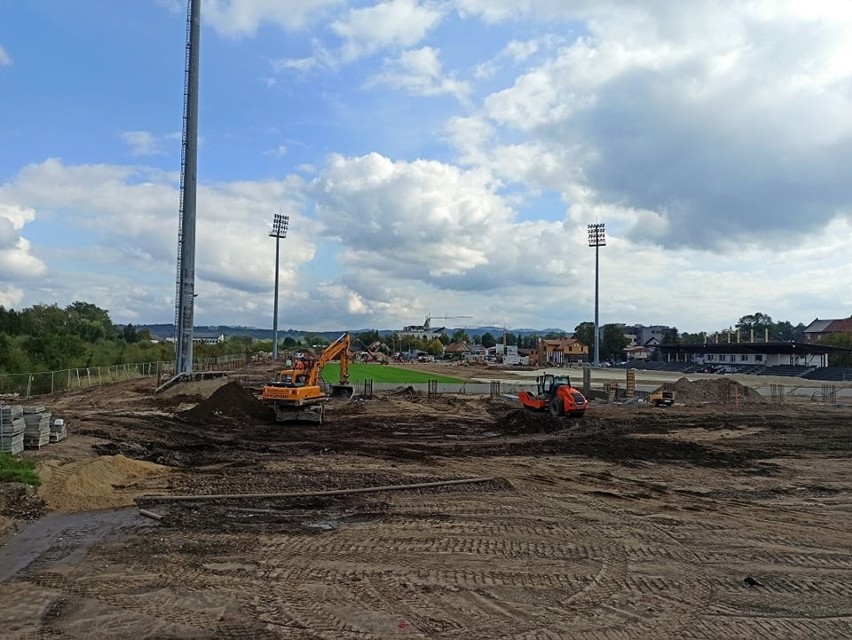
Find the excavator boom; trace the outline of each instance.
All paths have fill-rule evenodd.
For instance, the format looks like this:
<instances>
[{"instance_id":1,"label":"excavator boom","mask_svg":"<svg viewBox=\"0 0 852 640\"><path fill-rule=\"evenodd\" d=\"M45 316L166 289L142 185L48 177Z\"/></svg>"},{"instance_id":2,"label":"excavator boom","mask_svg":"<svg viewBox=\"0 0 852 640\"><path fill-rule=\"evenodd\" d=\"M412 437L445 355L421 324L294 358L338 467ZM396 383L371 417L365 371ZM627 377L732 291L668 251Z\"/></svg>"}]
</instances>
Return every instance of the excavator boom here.
<instances>
[{"instance_id":1,"label":"excavator boom","mask_svg":"<svg viewBox=\"0 0 852 640\"><path fill-rule=\"evenodd\" d=\"M344 333L341 337L330 344L317 359L312 362L307 370L290 369L280 371L275 381L264 386L261 399L275 409L278 422L297 421L307 421L322 422L323 412L323 405L330 397L348 399L352 397L353 389L348 383L349 375L349 357L350 339L348 333ZM327 363L340 357L340 384L332 385L331 396L325 394L319 384L320 374Z\"/></svg>"}]
</instances>

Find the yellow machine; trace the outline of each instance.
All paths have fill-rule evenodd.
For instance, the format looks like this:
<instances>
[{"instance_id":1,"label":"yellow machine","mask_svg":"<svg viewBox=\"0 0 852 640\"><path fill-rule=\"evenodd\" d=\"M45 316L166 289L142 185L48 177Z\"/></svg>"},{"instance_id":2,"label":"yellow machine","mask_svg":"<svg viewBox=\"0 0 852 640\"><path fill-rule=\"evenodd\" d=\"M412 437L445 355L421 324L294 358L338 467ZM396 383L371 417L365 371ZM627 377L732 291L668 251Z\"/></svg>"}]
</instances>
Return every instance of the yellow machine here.
<instances>
[{"instance_id":1,"label":"yellow machine","mask_svg":"<svg viewBox=\"0 0 852 640\"><path fill-rule=\"evenodd\" d=\"M263 387L261 400L275 409L276 420L280 422L297 421L309 421L323 423L324 403L331 398L339 398L350 399L353 393L353 387L348 384L350 338L348 333L344 333L341 337L330 344L317 359L302 369L297 368L281 370L274 381ZM325 393L320 385L320 375L325 364L340 357L340 384L332 385L330 395Z\"/></svg>"},{"instance_id":2,"label":"yellow machine","mask_svg":"<svg viewBox=\"0 0 852 640\"><path fill-rule=\"evenodd\" d=\"M656 407L664 406L665 407L669 407L674 404L675 396L675 392L664 385L664 386L657 389L651 393L649 399L652 405Z\"/></svg>"}]
</instances>

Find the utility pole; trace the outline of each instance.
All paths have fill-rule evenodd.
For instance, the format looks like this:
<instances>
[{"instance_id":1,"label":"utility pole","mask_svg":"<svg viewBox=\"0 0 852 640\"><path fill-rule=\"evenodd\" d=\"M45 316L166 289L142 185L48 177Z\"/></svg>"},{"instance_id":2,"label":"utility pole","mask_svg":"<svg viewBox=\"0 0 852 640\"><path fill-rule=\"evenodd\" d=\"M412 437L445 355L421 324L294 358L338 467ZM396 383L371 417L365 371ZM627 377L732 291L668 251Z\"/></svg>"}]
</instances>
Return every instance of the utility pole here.
<instances>
[{"instance_id":1,"label":"utility pole","mask_svg":"<svg viewBox=\"0 0 852 640\"><path fill-rule=\"evenodd\" d=\"M278 315L279 287L279 251L281 238L286 238L289 224L289 216L275 213L273 223L272 230L268 236L276 238L275 263L274 296L273 327L273 349L272 354L273 360L278 360Z\"/></svg>"},{"instance_id":2,"label":"utility pole","mask_svg":"<svg viewBox=\"0 0 852 640\"><path fill-rule=\"evenodd\" d=\"M201 0L188 0L183 130L181 168L181 184L176 293L175 330L175 375L192 372L193 363L193 347L196 217L198 113L200 46L200 10Z\"/></svg>"},{"instance_id":3,"label":"utility pole","mask_svg":"<svg viewBox=\"0 0 852 640\"><path fill-rule=\"evenodd\" d=\"M594 351L594 367L600 366L600 341L599 318L599 247L606 246L605 233L605 223L588 224L588 238L589 246L595 248L595 304L594 327L595 332Z\"/></svg>"}]
</instances>

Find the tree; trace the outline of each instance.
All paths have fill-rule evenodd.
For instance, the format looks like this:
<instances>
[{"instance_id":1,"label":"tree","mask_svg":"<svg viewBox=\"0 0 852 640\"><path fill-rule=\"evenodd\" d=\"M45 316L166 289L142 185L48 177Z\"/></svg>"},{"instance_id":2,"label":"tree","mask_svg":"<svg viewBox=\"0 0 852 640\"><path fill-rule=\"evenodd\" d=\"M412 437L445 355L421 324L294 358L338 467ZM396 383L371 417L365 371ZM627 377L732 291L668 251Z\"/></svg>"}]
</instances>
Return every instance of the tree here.
<instances>
[{"instance_id":1,"label":"tree","mask_svg":"<svg viewBox=\"0 0 852 640\"><path fill-rule=\"evenodd\" d=\"M663 334L662 339L663 344L679 344L679 333L676 327L672 327L666 329Z\"/></svg>"},{"instance_id":2,"label":"tree","mask_svg":"<svg viewBox=\"0 0 852 640\"><path fill-rule=\"evenodd\" d=\"M36 305L21 312L21 333L33 337L37 337L67 333L67 314L55 304L53 305Z\"/></svg>"},{"instance_id":3,"label":"tree","mask_svg":"<svg viewBox=\"0 0 852 640\"><path fill-rule=\"evenodd\" d=\"M121 336L127 344L131 344L136 342L139 340L139 336L135 328L132 324L128 324L122 329Z\"/></svg>"},{"instance_id":4,"label":"tree","mask_svg":"<svg viewBox=\"0 0 852 640\"><path fill-rule=\"evenodd\" d=\"M79 336L86 342L95 342L105 339L112 340L116 335L116 330L107 311L89 303L77 301L65 308L68 330L72 333Z\"/></svg>"},{"instance_id":5,"label":"tree","mask_svg":"<svg viewBox=\"0 0 852 640\"><path fill-rule=\"evenodd\" d=\"M495 347L496 343L495 337L489 332L486 332L481 335L480 339L480 343L483 347L488 348Z\"/></svg>"},{"instance_id":6,"label":"tree","mask_svg":"<svg viewBox=\"0 0 852 640\"><path fill-rule=\"evenodd\" d=\"M452 335L452 342L455 343L462 343L460 342L470 343L471 339L470 338L464 329L456 329Z\"/></svg>"},{"instance_id":7,"label":"tree","mask_svg":"<svg viewBox=\"0 0 852 640\"><path fill-rule=\"evenodd\" d=\"M595 327L593 322L583 322L578 325L575 328L573 337L590 348L590 355L592 352L595 341Z\"/></svg>"},{"instance_id":8,"label":"tree","mask_svg":"<svg viewBox=\"0 0 852 640\"><path fill-rule=\"evenodd\" d=\"M833 333L825 336L819 340L820 343L833 346L843 347L848 349L852 349L852 334L848 333ZM852 351L848 352L842 353L829 354L829 358L830 366L847 367L852 366Z\"/></svg>"},{"instance_id":9,"label":"tree","mask_svg":"<svg viewBox=\"0 0 852 640\"><path fill-rule=\"evenodd\" d=\"M0 332L5 333L10 336L20 335L21 331L21 319L20 314L13 309L6 310L1 304L0 307Z\"/></svg>"},{"instance_id":10,"label":"tree","mask_svg":"<svg viewBox=\"0 0 852 640\"><path fill-rule=\"evenodd\" d=\"M679 340L680 344L703 344L705 341L705 335L701 333L693 333L684 332L679 335Z\"/></svg>"},{"instance_id":11,"label":"tree","mask_svg":"<svg viewBox=\"0 0 852 640\"><path fill-rule=\"evenodd\" d=\"M426 349L427 353L434 356L438 356L443 354L444 346L442 342L437 338L433 338L429 343Z\"/></svg>"},{"instance_id":12,"label":"tree","mask_svg":"<svg viewBox=\"0 0 852 640\"><path fill-rule=\"evenodd\" d=\"M600 352L601 359L608 360L622 360L624 356L623 351L630 341L624 333L624 326L619 324L606 324L601 327Z\"/></svg>"},{"instance_id":13,"label":"tree","mask_svg":"<svg viewBox=\"0 0 852 640\"><path fill-rule=\"evenodd\" d=\"M774 335L774 323L771 317L760 312L744 316L740 318L735 327L740 332L740 336L743 341L750 341L752 338L752 331L755 340L763 340L767 328L770 336Z\"/></svg>"},{"instance_id":14,"label":"tree","mask_svg":"<svg viewBox=\"0 0 852 640\"><path fill-rule=\"evenodd\" d=\"M0 332L0 372L18 373L30 371L31 367L27 356L17 343L17 339L4 333Z\"/></svg>"},{"instance_id":15,"label":"tree","mask_svg":"<svg viewBox=\"0 0 852 640\"><path fill-rule=\"evenodd\" d=\"M774 338L777 340L791 342L798 342L804 340L804 331L806 327L804 324L800 323L794 326L788 321L782 321L775 324Z\"/></svg>"}]
</instances>

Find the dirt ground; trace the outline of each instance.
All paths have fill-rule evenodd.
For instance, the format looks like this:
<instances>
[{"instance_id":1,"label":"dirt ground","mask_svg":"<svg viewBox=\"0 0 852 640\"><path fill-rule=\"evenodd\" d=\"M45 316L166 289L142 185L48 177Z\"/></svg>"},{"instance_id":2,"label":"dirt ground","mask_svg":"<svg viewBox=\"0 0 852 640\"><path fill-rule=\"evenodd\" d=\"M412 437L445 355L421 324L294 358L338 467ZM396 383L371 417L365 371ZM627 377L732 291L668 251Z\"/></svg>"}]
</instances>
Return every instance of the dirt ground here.
<instances>
[{"instance_id":1,"label":"dirt ground","mask_svg":"<svg viewBox=\"0 0 852 640\"><path fill-rule=\"evenodd\" d=\"M298 639L475 638L553 639L558 638L852 638L852 409L812 403L771 404L740 388L731 404L729 382L680 385L680 403L669 409L627 404L594 404L581 420L525 412L504 399L449 394L432 401L407 389L329 406L325 425L275 425L253 396L269 372L253 370L239 376L243 384L191 386L154 397L151 382L143 380L44 399L47 406L70 422L70 438L34 454L46 479L38 495L5 513L18 524L0 548L0 626L1 638L294 638ZM164 502L157 495L301 493L465 479L483 479L477 483L360 493ZM139 516L133 502L164 517L159 521ZM44 517L32 512L39 499Z\"/></svg>"}]
</instances>

